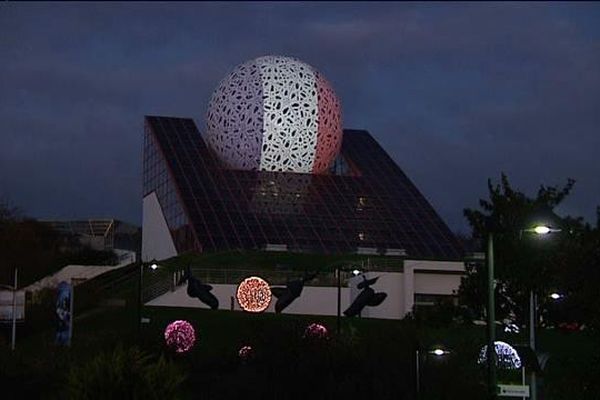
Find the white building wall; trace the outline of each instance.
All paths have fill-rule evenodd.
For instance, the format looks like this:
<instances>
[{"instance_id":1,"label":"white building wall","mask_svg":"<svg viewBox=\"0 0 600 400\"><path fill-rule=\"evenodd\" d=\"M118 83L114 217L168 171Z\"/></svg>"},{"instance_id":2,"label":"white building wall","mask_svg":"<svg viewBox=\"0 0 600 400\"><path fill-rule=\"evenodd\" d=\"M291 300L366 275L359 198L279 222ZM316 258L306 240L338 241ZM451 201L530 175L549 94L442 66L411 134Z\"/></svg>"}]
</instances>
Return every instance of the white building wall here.
<instances>
[{"instance_id":1,"label":"white building wall","mask_svg":"<svg viewBox=\"0 0 600 400\"><path fill-rule=\"evenodd\" d=\"M162 260L176 256L177 252L159 202L156 194L153 192L143 198L143 213L142 236L142 261L147 262L153 260Z\"/></svg>"},{"instance_id":2,"label":"white building wall","mask_svg":"<svg viewBox=\"0 0 600 400\"><path fill-rule=\"evenodd\" d=\"M422 273L415 274L414 289L414 293L425 294L448 295L458 294L457 293L461 280L461 275L445 275L429 273L426 274Z\"/></svg>"},{"instance_id":3,"label":"white building wall","mask_svg":"<svg viewBox=\"0 0 600 400\"><path fill-rule=\"evenodd\" d=\"M409 261L405 262L404 273L398 272L381 272L371 271L365 274L368 279L380 277L372 287L377 292L385 292L387 296L384 302L376 307L365 307L360 317L367 318L402 319L408 313L413 311L415 293L426 294L446 294L450 295L459 288L461 275L465 270L462 262ZM301 296L283 311L290 314L324 315L337 316L337 287L319 287L305 286ZM209 308L195 298L190 298L185 290L188 286L184 285L147 303L152 306L190 307ZM234 297L234 310L240 310L235 297L237 285L229 284L214 284L212 293L219 299L219 309L231 309L231 297ZM349 286L341 288L341 311L345 311L360 291L355 286L364 279L361 275L350 279ZM275 297L266 312L274 312ZM437 269L441 273L434 273Z\"/></svg>"},{"instance_id":4,"label":"white building wall","mask_svg":"<svg viewBox=\"0 0 600 400\"><path fill-rule=\"evenodd\" d=\"M283 313L290 314L325 315L337 315L337 288L325 287L314 287L308 286L304 288L301 296L285 309ZM145 304L152 306L188 307L195 308L209 308L198 299L187 296L187 284L177 287L174 292L169 292ZM229 284L214 284L211 292L216 296L219 301L219 309L227 310L231 310L231 298L233 297L234 310L239 311L241 310L235 297L237 285ZM341 304L342 312L350 305L350 288L341 288ZM276 299L274 296L266 312L274 312Z\"/></svg>"},{"instance_id":5,"label":"white building wall","mask_svg":"<svg viewBox=\"0 0 600 400\"><path fill-rule=\"evenodd\" d=\"M376 307L365 307L360 317L372 318L395 319L400 319L404 317L404 312L403 305L404 301L403 296L403 274L391 272L370 272L363 275L368 279L379 277L375 285L371 286L376 292L385 292L387 296L383 303ZM355 286L363 280L362 276L358 276L351 279L350 283L353 300L361 291Z\"/></svg>"},{"instance_id":6,"label":"white building wall","mask_svg":"<svg viewBox=\"0 0 600 400\"><path fill-rule=\"evenodd\" d=\"M454 290L457 292L460 285L460 278L464 272L464 263L455 261L435 261L405 260L404 267L404 292L403 296L404 300L404 314L414 311L414 293L425 294L452 294ZM448 273L456 273L456 275L451 275ZM435 273L435 271L440 271L440 273Z\"/></svg>"}]
</instances>

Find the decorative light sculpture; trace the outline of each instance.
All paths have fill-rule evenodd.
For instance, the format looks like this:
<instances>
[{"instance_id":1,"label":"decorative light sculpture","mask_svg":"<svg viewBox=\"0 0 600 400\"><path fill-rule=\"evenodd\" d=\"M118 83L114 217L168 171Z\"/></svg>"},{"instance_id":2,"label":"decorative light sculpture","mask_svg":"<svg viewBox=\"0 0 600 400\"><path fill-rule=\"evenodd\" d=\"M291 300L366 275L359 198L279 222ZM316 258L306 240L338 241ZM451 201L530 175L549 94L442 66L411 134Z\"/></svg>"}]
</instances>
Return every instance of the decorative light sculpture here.
<instances>
[{"instance_id":1,"label":"decorative light sculpture","mask_svg":"<svg viewBox=\"0 0 600 400\"><path fill-rule=\"evenodd\" d=\"M342 143L342 128L340 103L331 86L323 76L308 64L293 58L278 56L263 56L239 65L222 81L214 92L208 107L206 137L207 143L225 164L234 169L318 173L326 172L337 156Z\"/></svg>"},{"instance_id":2,"label":"decorative light sculpture","mask_svg":"<svg viewBox=\"0 0 600 400\"><path fill-rule=\"evenodd\" d=\"M299 279L288 281L285 288L281 287L272 287L271 290L272 293L277 299L275 306L276 313L280 313L287 307L296 299L300 296L303 290L305 283L315 278L318 272L311 274L307 274L305 273L303 277Z\"/></svg>"},{"instance_id":3,"label":"decorative light sculpture","mask_svg":"<svg viewBox=\"0 0 600 400\"><path fill-rule=\"evenodd\" d=\"M262 312L267 309L271 301L272 296L269 284L263 279L259 277L250 277L243 280L239 285L237 289L236 296L238 303L243 310L254 313Z\"/></svg>"},{"instance_id":4,"label":"decorative light sculpture","mask_svg":"<svg viewBox=\"0 0 600 400\"><path fill-rule=\"evenodd\" d=\"M370 286L375 284L379 277L376 277L368 280L365 275L362 275L363 281L357 284L357 288L361 290L347 310L344 311L344 315L351 317L359 315L366 306L374 307L379 305L387 298L387 294L383 292L375 292Z\"/></svg>"},{"instance_id":5,"label":"decorative light sculpture","mask_svg":"<svg viewBox=\"0 0 600 400\"><path fill-rule=\"evenodd\" d=\"M330 336L326 327L320 324L316 323L311 323L306 327L304 334L304 338L321 340L322 339L326 339Z\"/></svg>"},{"instance_id":6,"label":"decorative light sculpture","mask_svg":"<svg viewBox=\"0 0 600 400\"><path fill-rule=\"evenodd\" d=\"M164 335L167 346L173 349L178 353L183 353L189 351L194 346L196 339L194 327L189 322L182 320L177 320L168 325L165 330Z\"/></svg>"},{"instance_id":7,"label":"decorative light sculpture","mask_svg":"<svg viewBox=\"0 0 600 400\"><path fill-rule=\"evenodd\" d=\"M500 341L496 341L494 344L496 354L497 364L499 368L510 369L519 369L522 365L520 357L518 353L512 346L507 343ZM478 362L479 364L483 364L487 363L487 344L481 350L479 355Z\"/></svg>"},{"instance_id":8,"label":"decorative light sculpture","mask_svg":"<svg viewBox=\"0 0 600 400\"><path fill-rule=\"evenodd\" d=\"M244 345L246 346L241 347L239 351L238 352L239 357L244 361L246 361L252 357L254 353L254 351L252 347L248 345Z\"/></svg>"}]
</instances>

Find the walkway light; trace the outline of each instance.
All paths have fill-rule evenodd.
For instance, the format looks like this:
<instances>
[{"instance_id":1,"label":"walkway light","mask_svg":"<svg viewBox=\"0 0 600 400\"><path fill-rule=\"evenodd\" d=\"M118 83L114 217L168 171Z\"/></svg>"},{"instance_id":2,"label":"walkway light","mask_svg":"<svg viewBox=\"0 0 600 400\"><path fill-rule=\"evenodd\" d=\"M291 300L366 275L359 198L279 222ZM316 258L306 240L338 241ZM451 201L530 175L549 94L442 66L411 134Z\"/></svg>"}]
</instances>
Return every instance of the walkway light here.
<instances>
[{"instance_id":1,"label":"walkway light","mask_svg":"<svg viewBox=\"0 0 600 400\"><path fill-rule=\"evenodd\" d=\"M443 356L449 353L450 352L441 348L436 348L429 352L432 354L439 357Z\"/></svg>"},{"instance_id":2,"label":"walkway light","mask_svg":"<svg viewBox=\"0 0 600 400\"><path fill-rule=\"evenodd\" d=\"M557 300L563 297L564 296L558 293L554 292L555 293L552 293L548 296L554 300Z\"/></svg>"}]
</instances>

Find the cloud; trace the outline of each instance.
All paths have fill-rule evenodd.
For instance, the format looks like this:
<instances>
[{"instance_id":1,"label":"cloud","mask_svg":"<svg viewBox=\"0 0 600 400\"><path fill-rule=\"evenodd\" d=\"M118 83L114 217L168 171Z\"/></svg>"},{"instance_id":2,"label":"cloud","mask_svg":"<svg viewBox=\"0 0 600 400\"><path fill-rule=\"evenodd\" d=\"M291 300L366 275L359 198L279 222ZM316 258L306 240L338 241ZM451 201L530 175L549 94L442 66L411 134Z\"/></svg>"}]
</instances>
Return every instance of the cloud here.
<instances>
[{"instance_id":1,"label":"cloud","mask_svg":"<svg viewBox=\"0 0 600 400\"><path fill-rule=\"evenodd\" d=\"M559 183L571 176L579 181L565 209L592 219L600 191L595 159L600 121L600 6L589 4L575 6L565 3L451 3L345 3L139 3L31 4L3 3L0 7L0 47L4 55L0 70L0 139L0 197L7 195L33 216L94 216L100 214L140 222L142 116L148 114L193 116L201 129L206 105L216 84L238 63L265 54L284 54L301 58L323 72L343 100L345 126L369 129L436 207L454 229L467 230L461 208L476 205L478 197L485 196L486 180L506 171L518 187L533 193L541 183Z\"/></svg>"}]
</instances>

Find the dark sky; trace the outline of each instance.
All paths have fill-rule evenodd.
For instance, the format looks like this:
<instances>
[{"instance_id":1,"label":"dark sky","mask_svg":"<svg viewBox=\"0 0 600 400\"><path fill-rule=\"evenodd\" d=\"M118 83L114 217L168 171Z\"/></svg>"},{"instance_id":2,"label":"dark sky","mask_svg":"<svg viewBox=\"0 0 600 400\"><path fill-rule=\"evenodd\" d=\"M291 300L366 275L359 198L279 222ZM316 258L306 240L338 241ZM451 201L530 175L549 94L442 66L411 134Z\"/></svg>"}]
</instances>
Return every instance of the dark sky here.
<instances>
[{"instance_id":1,"label":"dark sky","mask_svg":"<svg viewBox=\"0 0 600 400\"><path fill-rule=\"evenodd\" d=\"M206 107L213 89L232 68L249 59L268 54L294 56L314 66L330 80L342 101L345 128L367 128L422 191L454 231L468 231L461 211L487 195L486 181L505 171L516 188L533 195L540 184L564 184L569 176L577 180L573 194L558 211L595 221L595 207L600 203L600 168L597 156L600 146L600 3L450 3L232 3L1 3L0 15L0 196L36 218L115 217L139 224L141 220L141 141L144 114L193 117L202 131Z\"/></svg>"}]
</instances>

